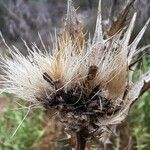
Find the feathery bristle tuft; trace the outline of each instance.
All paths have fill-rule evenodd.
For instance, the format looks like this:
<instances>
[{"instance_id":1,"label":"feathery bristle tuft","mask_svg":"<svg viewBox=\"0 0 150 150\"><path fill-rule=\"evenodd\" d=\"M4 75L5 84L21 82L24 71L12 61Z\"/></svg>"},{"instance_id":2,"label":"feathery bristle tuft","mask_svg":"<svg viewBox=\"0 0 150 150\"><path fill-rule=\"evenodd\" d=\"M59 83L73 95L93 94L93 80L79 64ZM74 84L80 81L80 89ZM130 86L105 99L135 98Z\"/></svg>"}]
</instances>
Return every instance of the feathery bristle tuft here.
<instances>
[{"instance_id":1,"label":"feathery bristle tuft","mask_svg":"<svg viewBox=\"0 0 150 150\"><path fill-rule=\"evenodd\" d=\"M78 21L78 17L75 8L73 7L72 0L68 0L68 5L67 14L64 26L64 30L60 37L58 37L53 41L57 41L54 45L52 52L45 51L45 52L40 51L35 44L31 50L26 44L28 56L23 56L17 48L11 50L7 45L3 39L4 43L8 47L11 58L7 57L2 59L0 62L1 68L3 73L0 76L1 80L0 83L3 87L2 91L14 94L18 97L36 103L41 102L46 108L58 111L60 119L74 129L80 126L88 126L91 128L90 132L97 129L94 127L101 126L101 122L105 128L106 122L112 124L118 121L116 117L112 118L110 122L105 121L105 117L111 116L120 109L121 105L124 105L123 100L129 78L128 76L129 72L128 68L132 59L136 53L136 49L150 21L150 18L133 42L129 44L130 39L136 17L136 12L134 15L128 27L121 26L110 33L107 39L104 39L104 35L102 31L101 2L101 0L99 2L98 12L95 32L92 40L85 41L85 35L83 31L83 25ZM119 117L124 119L123 113ZM72 124L77 125L72 127Z\"/></svg>"}]
</instances>

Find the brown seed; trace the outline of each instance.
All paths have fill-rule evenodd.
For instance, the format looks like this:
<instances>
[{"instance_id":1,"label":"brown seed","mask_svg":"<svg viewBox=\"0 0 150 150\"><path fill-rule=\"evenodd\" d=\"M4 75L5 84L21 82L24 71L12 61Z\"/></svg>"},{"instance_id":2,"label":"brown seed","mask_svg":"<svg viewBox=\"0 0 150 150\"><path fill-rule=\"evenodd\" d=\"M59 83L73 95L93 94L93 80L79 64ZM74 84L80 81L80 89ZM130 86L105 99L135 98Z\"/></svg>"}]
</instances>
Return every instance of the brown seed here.
<instances>
[{"instance_id":1,"label":"brown seed","mask_svg":"<svg viewBox=\"0 0 150 150\"><path fill-rule=\"evenodd\" d=\"M87 75L87 80L93 80L95 77L97 73L98 67L94 65L93 65L89 67L88 76Z\"/></svg>"}]
</instances>

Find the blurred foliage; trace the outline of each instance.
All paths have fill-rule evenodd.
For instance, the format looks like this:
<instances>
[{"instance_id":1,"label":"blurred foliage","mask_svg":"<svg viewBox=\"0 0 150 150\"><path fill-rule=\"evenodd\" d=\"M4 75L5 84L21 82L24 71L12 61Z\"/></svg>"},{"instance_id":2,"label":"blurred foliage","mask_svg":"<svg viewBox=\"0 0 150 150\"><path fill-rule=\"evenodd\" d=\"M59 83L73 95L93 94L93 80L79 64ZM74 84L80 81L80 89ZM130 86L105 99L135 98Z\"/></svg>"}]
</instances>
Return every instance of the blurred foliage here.
<instances>
[{"instance_id":1,"label":"blurred foliage","mask_svg":"<svg viewBox=\"0 0 150 150\"><path fill-rule=\"evenodd\" d=\"M149 150L150 144L150 113L149 114L150 110L150 92L146 92L138 101L138 103L131 109L130 116L130 121L132 128L131 127L132 134L135 139L136 143L136 145L135 145L138 150Z\"/></svg>"},{"instance_id":2,"label":"blurred foliage","mask_svg":"<svg viewBox=\"0 0 150 150\"><path fill-rule=\"evenodd\" d=\"M138 102L136 102L133 107L134 108L131 108L129 119L131 127L132 127L131 129L132 133L131 133L134 138L136 142L136 148L139 150L149 150L150 146L150 90L145 93L144 94L144 95L139 98ZM150 68L150 50L149 48L148 54L147 52L143 58L142 57L142 61L139 65L137 70L135 71L134 76L135 80L142 74L149 70ZM147 43L149 42L147 41L146 41Z\"/></svg>"},{"instance_id":3,"label":"blurred foliage","mask_svg":"<svg viewBox=\"0 0 150 150\"><path fill-rule=\"evenodd\" d=\"M43 115L42 111L39 111L35 110L34 113L29 113L27 117L24 119L28 112L28 109L23 109L25 108L20 109L15 106L16 107L11 107L15 105L9 99L9 102L6 110L3 115L3 116L0 117L0 150L31 150L35 149L36 146L39 141L40 138L43 134L43 130L42 126L43 120ZM15 130L17 130L16 132L15 134ZM10 99L12 98L10 97L9 97ZM18 131L17 129L18 127Z\"/></svg>"}]
</instances>

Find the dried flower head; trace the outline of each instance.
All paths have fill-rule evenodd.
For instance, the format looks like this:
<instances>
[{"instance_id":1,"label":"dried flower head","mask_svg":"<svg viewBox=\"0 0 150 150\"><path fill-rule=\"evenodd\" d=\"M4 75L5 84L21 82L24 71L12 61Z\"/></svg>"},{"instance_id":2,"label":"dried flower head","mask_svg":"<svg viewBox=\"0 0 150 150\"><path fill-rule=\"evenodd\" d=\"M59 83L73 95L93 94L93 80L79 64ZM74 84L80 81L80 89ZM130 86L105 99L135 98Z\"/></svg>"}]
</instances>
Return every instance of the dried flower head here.
<instances>
[{"instance_id":1,"label":"dried flower head","mask_svg":"<svg viewBox=\"0 0 150 150\"><path fill-rule=\"evenodd\" d=\"M101 1L99 3L95 33L92 39L90 37L87 41L83 30L83 26L79 21L71 0L68 0L68 5L67 14L64 26L64 30L60 37L56 38L52 51L40 51L35 44L31 50L28 46L27 48L28 52L28 56L22 55L20 51L15 48L9 51L12 59L3 57L1 61L1 67L3 71L1 75L1 83L5 92L12 93L21 98L36 103L41 103L46 109L52 109L56 111L61 121L71 130L78 131L85 127L87 128L88 133L92 134L103 142L106 142L109 134L107 126L110 125L110 129L115 124L120 123L125 118L130 106L133 101L127 98L126 94L130 87L132 81L129 67L133 58L135 58L140 50L136 50L137 46L143 35L149 23L150 19L148 20L143 28L133 41L129 43L134 24L136 17L136 12L133 16L129 25L124 26L121 16L116 22L122 21L121 25L112 28L104 38L104 34L102 30Z\"/></svg>"}]
</instances>

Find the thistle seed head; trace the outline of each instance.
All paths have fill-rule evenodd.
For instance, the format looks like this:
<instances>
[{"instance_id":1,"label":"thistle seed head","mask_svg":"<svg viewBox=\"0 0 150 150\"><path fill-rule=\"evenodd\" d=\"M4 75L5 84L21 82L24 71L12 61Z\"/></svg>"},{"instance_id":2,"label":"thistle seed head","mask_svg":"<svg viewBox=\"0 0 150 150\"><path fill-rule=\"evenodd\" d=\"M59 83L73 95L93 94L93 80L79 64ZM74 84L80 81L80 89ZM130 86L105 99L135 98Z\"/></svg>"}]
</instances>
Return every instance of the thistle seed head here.
<instances>
[{"instance_id":1,"label":"thistle seed head","mask_svg":"<svg viewBox=\"0 0 150 150\"><path fill-rule=\"evenodd\" d=\"M75 8L74 8L71 0L68 0L68 7L66 20L64 26L64 30L60 37L56 37L53 49L51 52L47 51L40 51L35 44L31 50L28 46L27 48L28 52L28 56L22 55L18 49L14 48L13 50L9 49L12 59L2 57L1 64L2 73L0 82L5 92L14 94L18 97L35 103L41 103L46 109L53 109L57 112L61 122L65 124L70 130L79 130L83 127L87 127L90 133L94 133L95 136L101 138L102 133L106 127L106 123L100 121L103 117L105 119L114 115L116 112L121 110L121 108L124 104L123 97L129 81L129 71L128 67L133 59L137 46L145 31L150 20L149 19L143 28L131 44L129 42L136 17L136 12L132 18L130 24L126 27L119 26L111 36L105 35L108 38L104 38L104 34L102 29L101 6L101 0L100 0L99 5L95 32L92 40L89 38L86 42L85 34L83 31L83 26L78 20ZM109 124L112 122L106 122Z\"/></svg>"}]
</instances>

